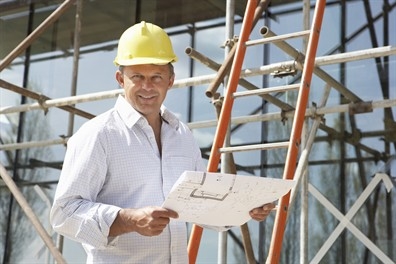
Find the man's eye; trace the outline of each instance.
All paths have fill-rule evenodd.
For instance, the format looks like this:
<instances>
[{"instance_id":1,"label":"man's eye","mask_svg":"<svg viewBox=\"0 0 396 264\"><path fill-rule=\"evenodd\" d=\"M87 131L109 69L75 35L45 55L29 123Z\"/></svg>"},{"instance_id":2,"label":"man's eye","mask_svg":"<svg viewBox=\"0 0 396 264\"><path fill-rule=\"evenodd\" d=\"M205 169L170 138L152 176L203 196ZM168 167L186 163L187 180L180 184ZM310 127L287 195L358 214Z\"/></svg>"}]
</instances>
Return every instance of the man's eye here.
<instances>
[{"instance_id":1,"label":"man's eye","mask_svg":"<svg viewBox=\"0 0 396 264\"><path fill-rule=\"evenodd\" d=\"M151 80L153 81L151 82L157 83L162 81L162 76L158 75L154 75L156 76L152 76Z\"/></svg>"},{"instance_id":2,"label":"man's eye","mask_svg":"<svg viewBox=\"0 0 396 264\"><path fill-rule=\"evenodd\" d=\"M131 78L133 81L140 81L144 80L144 77L141 75L132 75Z\"/></svg>"}]
</instances>

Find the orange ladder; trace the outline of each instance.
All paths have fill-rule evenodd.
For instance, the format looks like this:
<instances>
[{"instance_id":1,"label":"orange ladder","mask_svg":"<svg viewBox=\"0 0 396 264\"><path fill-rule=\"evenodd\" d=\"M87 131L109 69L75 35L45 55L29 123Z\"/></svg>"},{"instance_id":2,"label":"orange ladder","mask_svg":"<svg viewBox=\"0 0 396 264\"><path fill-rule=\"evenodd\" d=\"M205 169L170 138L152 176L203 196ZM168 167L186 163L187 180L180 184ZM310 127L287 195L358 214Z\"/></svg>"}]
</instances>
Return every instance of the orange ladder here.
<instances>
[{"instance_id":1,"label":"orange ladder","mask_svg":"<svg viewBox=\"0 0 396 264\"><path fill-rule=\"evenodd\" d=\"M283 179L293 179L296 168L296 164L301 137L305 116L305 112L309 95L310 85L312 77L319 38L326 0L317 0L304 64L300 86L292 128L290 141L276 145L280 147L288 147ZM246 44L253 26L254 14L255 10L258 5L258 0L248 0L242 24L241 31L237 45L229 79L228 86L225 92L223 104L220 114L212 148L208 163L208 172L217 172L220 160L221 152L227 132L231 117L231 112L234 100L233 94L237 88L244 58L246 51ZM267 261L269 263L278 263L280 255L287 216L290 197L290 193L287 194L279 200L279 208L276 215L269 254ZM203 229L197 225L193 225L188 246L189 264L195 264L202 235ZM261 144L259 149L274 148L273 144Z\"/></svg>"}]
</instances>

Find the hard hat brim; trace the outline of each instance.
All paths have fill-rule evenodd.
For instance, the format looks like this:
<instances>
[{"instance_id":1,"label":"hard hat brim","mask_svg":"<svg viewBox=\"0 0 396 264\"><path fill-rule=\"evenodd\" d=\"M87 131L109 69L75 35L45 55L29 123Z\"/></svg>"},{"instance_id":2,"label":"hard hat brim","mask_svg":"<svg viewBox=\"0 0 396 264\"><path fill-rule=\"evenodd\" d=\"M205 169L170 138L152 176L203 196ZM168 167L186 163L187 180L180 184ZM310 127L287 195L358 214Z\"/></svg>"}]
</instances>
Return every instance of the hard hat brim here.
<instances>
[{"instance_id":1,"label":"hard hat brim","mask_svg":"<svg viewBox=\"0 0 396 264\"><path fill-rule=\"evenodd\" d=\"M140 58L136 58L124 60L119 60L117 59L113 62L118 66L126 66L137 65L148 64L165 65L169 63L172 63L177 61L177 58L153 58L149 57L145 58L146 57L142 57Z\"/></svg>"}]
</instances>

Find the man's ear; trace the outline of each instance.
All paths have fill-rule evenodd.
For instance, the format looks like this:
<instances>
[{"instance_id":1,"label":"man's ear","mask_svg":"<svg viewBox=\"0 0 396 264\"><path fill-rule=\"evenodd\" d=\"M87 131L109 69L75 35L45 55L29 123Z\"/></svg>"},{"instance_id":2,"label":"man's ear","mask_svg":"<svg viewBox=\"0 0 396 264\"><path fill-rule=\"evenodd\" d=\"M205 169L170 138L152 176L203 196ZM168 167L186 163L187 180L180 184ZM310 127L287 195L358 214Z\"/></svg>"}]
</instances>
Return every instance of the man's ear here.
<instances>
[{"instance_id":1,"label":"man's ear","mask_svg":"<svg viewBox=\"0 0 396 264\"><path fill-rule=\"evenodd\" d=\"M169 81L168 90L171 89L174 83L175 79L175 74L173 74L170 79Z\"/></svg>"},{"instance_id":2,"label":"man's ear","mask_svg":"<svg viewBox=\"0 0 396 264\"><path fill-rule=\"evenodd\" d=\"M122 72L118 70L117 70L115 75L116 79L120 86L121 87L123 88L124 86L124 76Z\"/></svg>"}]
</instances>

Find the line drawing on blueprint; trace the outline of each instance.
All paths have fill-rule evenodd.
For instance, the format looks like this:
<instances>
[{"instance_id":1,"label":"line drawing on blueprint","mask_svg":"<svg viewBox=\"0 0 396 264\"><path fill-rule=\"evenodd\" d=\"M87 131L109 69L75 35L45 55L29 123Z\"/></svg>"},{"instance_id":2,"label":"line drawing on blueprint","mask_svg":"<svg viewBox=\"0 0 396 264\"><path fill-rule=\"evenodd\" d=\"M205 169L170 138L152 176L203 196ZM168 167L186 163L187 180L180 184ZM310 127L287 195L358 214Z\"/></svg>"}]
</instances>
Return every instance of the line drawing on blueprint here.
<instances>
[{"instance_id":1,"label":"line drawing on blueprint","mask_svg":"<svg viewBox=\"0 0 396 264\"><path fill-rule=\"evenodd\" d=\"M201 186L205 186L205 182L207 179L207 173L203 172L202 180L200 188L195 189L191 192L190 196L194 198L209 199L217 200L219 201L223 201L228 195L232 190L234 185L236 175L235 177L232 177L232 180L229 188L227 192L228 193L220 193L217 191L215 192L211 191L207 191ZM218 177L215 179L218 183L222 181L223 174L218 174L213 177Z\"/></svg>"},{"instance_id":2,"label":"line drawing on blueprint","mask_svg":"<svg viewBox=\"0 0 396 264\"><path fill-rule=\"evenodd\" d=\"M220 226L234 226L241 225L250 220L249 211L254 208L270 202L274 202L283 196L295 186L295 181L264 177L240 175L220 173L204 172L186 171L180 177L173 187L165 201L163 207L176 211L179 215L178 221L184 221L203 225Z\"/></svg>"}]
</instances>

